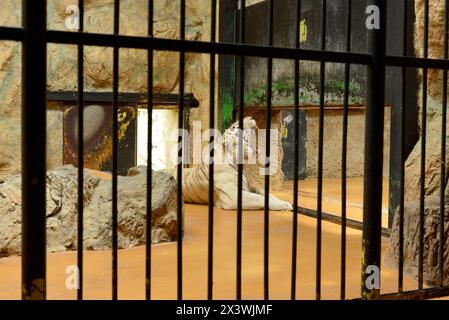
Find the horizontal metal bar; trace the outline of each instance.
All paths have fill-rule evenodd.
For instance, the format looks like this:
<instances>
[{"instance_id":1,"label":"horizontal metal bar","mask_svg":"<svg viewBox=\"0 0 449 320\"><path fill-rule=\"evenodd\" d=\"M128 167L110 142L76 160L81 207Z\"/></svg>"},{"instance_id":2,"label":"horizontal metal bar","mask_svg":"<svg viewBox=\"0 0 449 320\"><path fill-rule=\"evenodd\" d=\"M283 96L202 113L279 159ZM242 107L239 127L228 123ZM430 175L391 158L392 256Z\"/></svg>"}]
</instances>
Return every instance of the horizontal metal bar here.
<instances>
[{"instance_id":1,"label":"horizontal metal bar","mask_svg":"<svg viewBox=\"0 0 449 320\"><path fill-rule=\"evenodd\" d=\"M0 40L23 41L23 29L19 28L0 27Z\"/></svg>"},{"instance_id":2,"label":"horizontal metal bar","mask_svg":"<svg viewBox=\"0 0 449 320\"><path fill-rule=\"evenodd\" d=\"M76 102L78 99L78 92L74 91L51 91L47 93L47 100L51 101L66 102ZM148 100L147 93L138 93L120 92L118 100L119 103L146 104ZM153 104L158 105L171 105L178 108L179 102L179 94L171 94L153 93ZM111 103L113 100L113 94L110 92L84 92L84 102ZM184 99L184 106L190 108L197 108L199 105L199 101L195 98L193 94L185 94Z\"/></svg>"},{"instance_id":3,"label":"horizontal metal bar","mask_svg":"<svg viewBox=\"0 0 449 320\"><path fill-rule=\"evenodd\" d=\"M385 59L386 66L405 67L427 68L436 69L449 69L449 60L440 59L422 58L411 57L393 56L386 56Z\"/></svg>"},{"instance_id":4,"label":"horizontal metal bar","mask_svg":"<svg viewBox=\"0 0 449 320\"><path fill-rule=\"evenodd\" d=\"M421 299L419 300L433 299L442 297L449 296L449 287L438 287L432 288L419 290L400 292L380 295L380 300L414 300Z\"/></svg>"},{"instance_id":5,"label":"horizontal metal bar","mask_svg":"<svg viewBox=\"0 0 449 320\"><path fill-rule=\"evenodd\" d=\"M273 47L256 45L221 43L214 43L199 41L155 38L106 34L80 33L61 31L48 31L47 36L47 41L51 43L68 44L78 44L90 46L101 46L140 49L151 49L163 51L169 51L213 54L232 55L240 55L257 57L285 59L299 59L309 61L321 61L339 63L347 63L363 65L367 65L371 63L371 57L366 54L328 51Z\"/></svg>"},{"instance_id":6,"label":"horizontal metal bar","mask_svg":"<svg viewBox=\"0 0 449 320\"><path fill-rule=\"evenodd\" d=\"M341 225L343 221L341 217L330 213L322 212L321 215L322 220L325 221ZM300 207L298 207L298 213L302 215L310 217L315 218L318 216L317 211L311 209ZM346 223L347 227L358 230L363 230L363 222L362 222L355 220L350 219L346 219ZM384 237L390 237L390 230L382 227L381 231L381 235Z\"/></svg>"},{"instance_id":7,"label":"horizontal metal bar","mask_svg":"<svg viewBox=\"0 0 449 320\"><path fill-rule=\"evenodd\" d=\"M156 50L178 51L183 50L187 52L208 53L228 55L234 55L241 54L246 56L267 57L290 59L297 59L313 61L320 61L369 65L371 62L370 56L366 54L328 51L311 50L288 48L271 47L241 44L221 43L216 43L212 44L207 42L184 40L165 39L118 35L77 33L73 32L57 31L48 31L47 42L65 44L76 44L96 46L118 46L124 48L149 49L151 45ZM396 56L385 56L385 63L387 66L444 69L449 69L449 60ZM23 41L23 30L19 28L0 27L0 40Z\"/></svg>"}]
</instances>

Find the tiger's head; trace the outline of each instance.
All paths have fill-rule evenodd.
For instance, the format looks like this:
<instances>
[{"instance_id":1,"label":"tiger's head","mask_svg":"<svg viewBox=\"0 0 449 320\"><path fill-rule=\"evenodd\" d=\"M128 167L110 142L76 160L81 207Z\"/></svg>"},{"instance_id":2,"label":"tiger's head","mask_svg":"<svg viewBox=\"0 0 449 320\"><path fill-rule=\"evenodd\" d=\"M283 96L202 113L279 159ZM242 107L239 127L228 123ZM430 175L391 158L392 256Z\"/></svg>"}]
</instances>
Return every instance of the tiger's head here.
<instances>
[{"instance_id":1,"label":"tiger's head","mask_svg":"<svg viewBox=\"0 0 449 320\"><path fill-rule=\"evenodd\" d=\"M238 156L239 134L240 130L239 125L239 121L235 121L228 129L226 129L222 137L222 144L225 149L224 151L225 161L229 164L235 165L238 164ZM258 128L255 120L251 117L245 117L243 121L243 146L244 156L243 160L246 161L257 156L257 151L256 140Z\"/></svg>"}]
</instances>

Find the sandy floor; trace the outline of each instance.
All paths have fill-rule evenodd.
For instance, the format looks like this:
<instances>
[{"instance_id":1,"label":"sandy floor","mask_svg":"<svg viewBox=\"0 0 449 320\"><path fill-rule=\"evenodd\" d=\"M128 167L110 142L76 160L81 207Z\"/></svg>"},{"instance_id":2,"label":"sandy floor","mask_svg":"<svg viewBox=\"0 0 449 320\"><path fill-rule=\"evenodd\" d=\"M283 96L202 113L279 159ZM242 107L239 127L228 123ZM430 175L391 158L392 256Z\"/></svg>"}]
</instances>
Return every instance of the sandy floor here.
<instances>
[{"instance_id":1,"label":"sandy floor","mask_svg":"<svg viewBox=\"0 0 449 320\"><path fill-rule=\"evenodd\" d=\"M207 280L207 206L186 205L186 234L184 240L184 299L205 299ZM236 213L231 211L215 210L214 279L214 299L235 299ZM270 216L270 299L288 299L290 290L292 213L272 212ZM263 211L244 212L243 225L243 297L247 299L261 299L263 295ZM297 281L297 294L299 299L314 299L315 288L316 234L316 220L308 217L299 216L298 228L299 234ZM338 299L340 290L340 226L323 221L322 284L322 299ZM144 299L144 246L119 251L119 299ZM155 299L176 299L176 243L153 246L153 294ZM107 252L85 252L85 299L111 299L111 253ZM76 264L76 252L48 254L48 299L75 299L76 292L65 289L66 276L65 271L68 265ZM348 228L347 235L347 298L356 298L360 296L361 246L361 232ZM20 299L20 257L0 259L0 299ZM351 179L348 186L349 216L354 219L362 219L362 188L361 179ZM340 180L326 180L324 186L324 211L338 214L340 210ZM315 195L316 182L311 180L306 182L300 182L301 189L300 196L301 206L315 209L316 203ZM397 271L382 268L382 289L384 293L397 291ZM287 201L291 196L291 186L286 183L283 191L276 193ZM416 283L405 277L405 290L416 289ZM387 248L384 241L382 253Z\"/></svg>"}]
</instances>

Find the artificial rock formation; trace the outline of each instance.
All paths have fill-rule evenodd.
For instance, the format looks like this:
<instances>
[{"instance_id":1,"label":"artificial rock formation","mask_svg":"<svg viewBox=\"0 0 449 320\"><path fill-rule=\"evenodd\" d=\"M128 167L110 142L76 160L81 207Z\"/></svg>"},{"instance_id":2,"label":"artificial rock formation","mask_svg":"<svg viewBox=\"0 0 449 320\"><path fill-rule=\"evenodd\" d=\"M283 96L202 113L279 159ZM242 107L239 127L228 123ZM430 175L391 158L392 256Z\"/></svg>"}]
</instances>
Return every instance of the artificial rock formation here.
<instances>
[{"instance_id":1,"label":"artificial rock formation","mask_svg":"<svg viewBox=\"0 0 449 320\"><path fill-rule=\"evenodd\" d=\"M441 155L442 101L443 79L441 70L428 69L427 92L427 115L426 122L427 126L426 145L425 177L424 244L423 278L426 283L430 285L439 284L439 262L440 186ZM419 253L419 229L421 170L421 147L422 139L420 139L406 161L404 223L404 271L413 278L418 279ZM429 1L429 31L428 35L429 45L429 58L441 59L444 55L444 46L442 34L444 34L445 5L443 0ZM415 7L416 22L415 27L415 54L419 57L423 57L424 31L424 0L415 0ZM386 263L392 267L398 267L399 245L399 220L398 209L396 211L386 258ZM446 242L449 237L449 210L446 204L444 216L444 235ZM444 187L446 196L445 202L449 202L447 181L449 170L449 162L446 160L446 174ZM443 261L446 267L449 263L449 248L446 244ZM444 279L445 285L449 284L449 269L445 268ZM419 89L418 104L421 110L422 104L422 88ZM449 149L446 149L446 158L449 159ZM422 81L421 69L419 75Z\"/></svg>"},{"instance_id":2,"label":"artificial rock formation","mask_svg":"<svg viewBox=\"0 0 449 320\"><path fill-rule=\"evenodd\" d=\"M425 196L429 196L439 191L440 187L441 167L441 116L436 116L427 123L426 153L425 164ZM421 139L420 139L407 159L405 166L406 173L405 178L405 201L413 201L420 198L421 170ZM448 162L446 162L446 183L449 170ZM446 148L446 159L449 159L449 150ZM447 141L449 141L449 134L447 137Z\"/></svg>"},{"instance_id":3,"label":"artificial rock formation","mask_svg":"<svg viewBox=\"0 0 449 320\"><path fill-rule=\"evenodd\" d=\"M440 197L436 195L426 197L424 215L424 238L423 259L423 278L426 284L433 286L439 284L440 275L439 270L439 244L440 234L439 230L440 222ZM418 279L420 245L419 246L420 226L420 200L408 202L404 208L404 253L403 258L404 268L404 272L413 278ZM389 267L398 268L399 252L399 215L397 211L394 220L385 262ZM449 253L449 247L445 245L443 263L445 267L443 277L445 285L449 285ZM446 245L449 237L449 209L446 205L444 216L444 238ZM445 202L449 201L447 188Z\"/></svg>"},{"instance_id":4,"label":"artificial rock formation","mask_svg":"<svg viewBox=\"0 0 449 320\"><path fill-rule=\"evenodd\" d=\"M445 28L444 24L445 12L445 0L433 0L429 2L429 12L428 49L428 58L443 59L444 57L444 41L443 37ZM424 0L415 0L415 15L416 19L415 30L415 55L422 58L424 54L424 13ZM428 84L428 96L432 99L441 99L441 95L443 86L442 70L432 69L428 69L428 75L429 79Z\"/></svg>"},{"instance_id":5,"label":"artificial rock formation","mask_svg":"<svg viewBox=\"0 0 449 320\"><path fill-rule=\"evenodd\" d=\"M427 92L427 114L426 157L425 170L426 174L425 181L425 194L430 195L440 187L440 180L439 176L441 161L441 138L442 118L441 114L442 108L443 75L441 70L433 69L428 69ZM444 0L435 0L429 2L429 24L428 41L429 47L428 58L441 59L444 57L444 28L445 6ZM420 195L421 138L406 161L405 193L406 201L412 201L417 199ZM415 29L415 55L419 57L423 57L424 38L424 0L415 0L415 14L416 18ZM420 110L422 103L422 88L419 89L418 96L418 104ZM446 162L446 182L449 172L449 162ZM420 79L422 82L422 68L419 72ZM449 149L447 149L446 157L449 158ZM449 130L446 135L449 142ZM419 125L421 126L422 120L420 119ZM418 116L421 118L421 111Z\"/></svg>"},{"instance_id":6,"label":"artificial rock formation","mask_svg":"<svg viewBox=\"0 0 449 320\"><path fill-rule=\"evenodd\" d=\"M77 249L77 215L78 211L77 180L77 169L70 165L57 168L47 173L47 249L50 253ZM84 248L88 250L103 250L111 248L112 226L111 214L112 206L111 178L109 174L97 171L85 170L84 185ZM146 189L147 169L143 166L131 169L128 176L118 176L118 248L128 248L145 243L146 235ZM175 180L168 174L161 172L152 172L152 243L158 243L177 240L177 192ZM21 175L15 175L0 184L0 249L0 257L21 254Z\"/></svg>"},{"instance_id":7,"label":"artificial rock formation","mask_svg":"<svg viewBox=\"0 0 449 320\"><path fill-rule=\"evenodd\" d=\"M19 43L7 41L0 41L0 125L0 181L21 171L21 48ZM47 88L51 91L77 91L77 46L48 44L48 60ZM203 112L209 108L209 54L186 54L185 86L186 92L192 93L199 102L199 109L191 111L190 120L202 120L204 129L208 126L208 112ZM84 58L85 90L96 92L112 91L113 69L112 49L104 47L86 46L84 50ZM120 49L119 79L120 91L127 92L147 92L147 55L145 50ZM154 91L165 93L178 93L179 71L179 53L155 50L153 79L154 83ZM124 35L147 36L148 14L148 0L122 0L120 6L120 33ZM186 0L186 39L191 40L208 41L210 37L210 0ZM154 37L173 39L179 38L179 23L180 9L178 0L154 0ZM113 33L113 0L85 0L85 31L91 33ZM62 111L51 110L47 113L48 126L47 159L48 170L63 165L62 157L63 147ZM52 30L72 31L67 29L70 24L72 12L68 8L78 2L71 0L48 0L48 28ZM21 0L1 0L0 26L21 27Z\"/></svg>"}]
</instances>

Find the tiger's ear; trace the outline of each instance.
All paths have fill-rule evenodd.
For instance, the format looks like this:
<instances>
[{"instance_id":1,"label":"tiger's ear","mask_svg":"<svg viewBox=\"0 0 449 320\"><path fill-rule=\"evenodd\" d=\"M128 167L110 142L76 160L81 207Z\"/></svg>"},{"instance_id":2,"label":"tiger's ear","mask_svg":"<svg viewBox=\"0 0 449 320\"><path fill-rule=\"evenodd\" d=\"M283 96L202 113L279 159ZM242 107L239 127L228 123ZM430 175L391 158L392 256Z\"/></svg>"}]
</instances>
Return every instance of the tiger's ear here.
<instances>
[{"instance_id":1,"label":"tiger's ear","mask_svg":"<svg viewBox=\"0 0 449 320\"><path fill-rule=\"evenodd\" d=\"M248 125L244 126L248 128L253 128L257 127L257 125L255 119L254 119L250 116L249 116L244 119L244 123Z\"/></svg>"}]
</instances>

